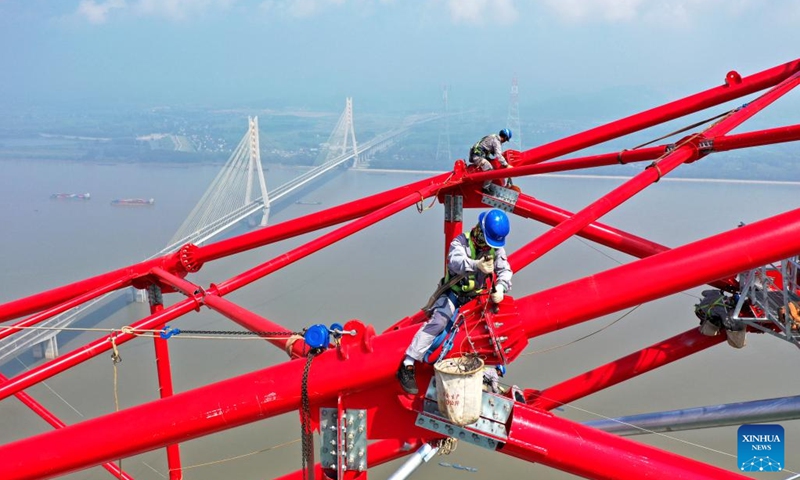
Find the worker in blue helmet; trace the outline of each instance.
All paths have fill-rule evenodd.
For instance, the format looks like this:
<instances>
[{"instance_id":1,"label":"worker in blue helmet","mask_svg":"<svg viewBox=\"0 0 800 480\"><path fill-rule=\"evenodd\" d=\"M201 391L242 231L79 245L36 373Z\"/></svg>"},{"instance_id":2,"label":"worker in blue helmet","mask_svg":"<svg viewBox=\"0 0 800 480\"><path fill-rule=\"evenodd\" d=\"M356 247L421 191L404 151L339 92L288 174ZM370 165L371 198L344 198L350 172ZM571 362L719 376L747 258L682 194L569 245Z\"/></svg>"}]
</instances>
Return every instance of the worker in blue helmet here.
<instances>
[{"instance_id":1,"label":"worker in blue helmet","mask_svg":"<svg viewBox=\"0 0 800 480\"><path fill-rule=\"evenodd\" d=\"M495 169L494 163L503 168L508 168L511 166L503 155L502 148L502 144L508 141L512 138L512 132L509 128L504 128L496 134L491 134L484 137L472 147L470 151L469 160L471 164L476 166L482 171L487 171ZM491 193L491 181L485 181L483 187L484 193Z\"/></svg>"},{"instance_id":2,"label":"worker in blue helmet","mask_svg":"<svg viewBox=\"0 0 800 480\"><path fill-rule=\"evenodd\" d=\"M510 223L507 215L501 210L493 209L481 213L477 223L469 232L461 234L451 241L448 252L447 273L440 283L440 287L429 302L430 308L425 309L431 318L416 333L406 352L404 359L397 373L398 378L404 390L412 394L418 393L415 377L415 361L421 361L435 339L445 328L457 308L479 295L490 295L491 302L498 303L502 302L504 295L511 287L512 273L504 247L506 238L510 231ZM494 289L488 285L494 278Z\"/></svg>"},{"instance_id":3,"label":"worker in blue helmet","mask_svg":"<svg viewBox=\"0 0 800 480\"><path fill-rule=\"evenodd\" d=\"M483 378L483 389L488 392L500 394L505 393L508 389L500 385L499 378L505 377L506 369L505 365L500 364L500 365L490 366L484 367Z\"/></svg>"}]
</instances>

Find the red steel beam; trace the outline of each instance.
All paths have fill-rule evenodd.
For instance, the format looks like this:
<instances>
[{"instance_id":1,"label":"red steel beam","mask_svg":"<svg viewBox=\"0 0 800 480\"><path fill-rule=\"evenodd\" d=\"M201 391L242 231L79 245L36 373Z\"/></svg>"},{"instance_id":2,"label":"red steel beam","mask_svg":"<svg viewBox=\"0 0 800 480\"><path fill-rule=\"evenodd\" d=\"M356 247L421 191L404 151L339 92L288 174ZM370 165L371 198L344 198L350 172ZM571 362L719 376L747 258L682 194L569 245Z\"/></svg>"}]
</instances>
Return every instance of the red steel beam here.
<instances>
[{"instance_id":1,"label":"red steel beam","mask_svg":"<svg viewBox=\"0 0 800 480\"><path fill-rule=\"evenodd\" d=\"M230 314L229 318L243 321L245 325L252 325L246 320L255 320L255 316L244 309L215 296L232 292L276 270L375 223L435 193L441 186L433 184L423 188L389 205L367 215L279 257L235 277L212 288L204 302ZM16 392L26 388L111 348L109 336L89 344L85 347L47 363L0 385L0 400ZM167 322L191 310L198 300L192 297L168 309L151 316L133 325L134 329L151 329L162 326ZM188 291L196 291L193 284L186 282L177 282L172 278L172 284ZM259 328L286 330L278 325L268 325L266 319L258 317L260 321ZM123 333L114 337L118 345L131 339L135 335ZM172 277L168 272L155 268L150 271L166 279ZM269 340L285 348L287 339ZM302 345L298 343L296 349L302 349Z\"/></svg>"},{"instance_id":2,"label":"red steel beam","mask_svg":"<svg viewBox=\"0 0 800 480\"><path fill-rule=\"evenodd\" d=\"M5 327L0 327L0 340L10 335L23 329L37 324L45 320L82 304L88 301L125 286L129 283L130 279L120 279L96 289L77 296L65 302L38 313L11 326Z\"/></svg>"},{"instance_id":3,"label":"red steel beam","mask_svg":"<svg viewBox=\"0 0 800 480\"><path fill-rule=\"evenodd\" d=\"M724 136L714 139L713 151L726 151L735 149L752 147L800 140L800 125L791 125L769 129Z\"/></svg>"},{"instance_id":4,"label":"red steel beam","mask_svg":"<svg viewBox=\"0 0 800 480\"><path fill-rule=\"evenodd\" d=\"M393 373L394 368L396 367L396 362L392 362L395 363L395 364L391 365L390 369L390 373ZM404 338L403 345L409 339L405 338ZM293 377L293 378L297 378L298 376L296 371L295 374ZM167 400L162 400L162 402L170 400L173 400L171 399L165 399ZM411 334L407 334L406 337L409 337L410 335ZM1 449L3 450L7 450L5 447ZM13 444L11 445L16 445L20 442L16 442L18 443ZM21 442L25 442L25 440L21 441ZM278 402L272 402L275 403L280 403ZM117 414L112 414L112 416L115 415ZM57 432L51 432L54 433L59 433ZM121 412L119 413L123 413L125 412ZM87 423L89 422L85 422L83 423ZM91 422L93 421L88 421ZM44 434L47 435L49 434ZM114 458L116 457L111 457Z\"/></svg>"},{"instance_id":5,"label":"red steel beam","mask_svg":"<svg viewBox=\"0 0 800 480\"><path fill-rule=\"evenodd\" d=\"M577 170L581 169L641 162L656 159L666 153L671 144L664 144L657 146L574 158L516 167L510 170L506 169L492 170L486 172L474 171L464 177L464 182L480 183L486 181L509 177L514 178L524 176ZM800 140L800 125L792 125L738 134L721 136L714 139L713 152L719 152L732 150Z\"/></svg>"},{"instance_id":6,"label":"red steel beam","mask_svg":"<svg viewBox=\"0 0 800 480\"><path fill-rule=\"evenodd\" d=\"M667 152L668 145L659 145L659 146L594 155L567 159L516 167L509 169L501 169L486 171L473 171L466 175L464 180L477 183L502 178L512 178L533 175L577 170L605 166L625 164L657 159Z\"/></svg>"},{"instance_id":7,"label":"red steel beam","mask_svg":"<svg viewBox=\"0 0 800 480\"><path fill-rule=\"evenodd\" d=\"M579 231L577 235L627 254L641 258L665 251L670 248L598 222L592 222ZM554 226L565 221L575 214L568 211L541 201L525 194L520 194L514 209L514 213L523 217L533 219Z\"/></svg>"},{"instance_id":8,"label":"red steel beam","mask_svg":"<svg viewBox=\"0 0 800 480\"><path fill-rule=\"evenodd\" d=\"M292 332L284 327L268 320L242 307L214 294L208 293L203 300L204 304L209 308L216 311L221 314L247 329L254 332L275 332L276 336L272 336L265 338L266 341L284 350ZM276 337L284 334L286 338ZM302 342L300 342L299 347L302 347Z\"/></svg>"},{"instance_id":9,"label":"red steel beam","mask_svg":"<svg viewBox=\"0 0 800 480\"><path fill-rule=\"evenodd\" d=\"M593 222L577 233L577 235L587 239L636 257L643 258L669 250L670 248L598 222ZM515 206L514 213L521 216L539 221L553 226L557 225L573 216L573 213L546 203L521 193ZM711 282L713 287L731 291L739 285L734 276L728 279Z\"/></svg>"},{"instance_id":10,"label":"red steel beam","mask_svg":"<svg viewBox=\"0 0 800 480\"><path fill-rule=\"evenodd\" d=\"M219 295L223 295L242 287L340 240L397 213L410 206L433 195L442 187L438 184L424 186L401 198L356 220L278 257L253 268L235 277L220 283L215 287Z\"/></svg>"},{"instance_id":11,"label":"red steel beam","mask_svg":"<svg viewBox=\"0 0 800 480\"><path fill-rule=\"evenodd\" d=\"M701 334L697 327L653 345L540 391L534 392L528 402L532 407L549 410L612 386L718 344L725 340L725 335L707 336Z\"/></svg>"},{"instance_id":12,"label":"red steel beam","mask_svg":"<svg viewBox=\"0 0 800 480\"><path fill-rule=\"evenodd\" d=\"M727 480L738 480L750 478L732 472L636 442L564 419L559 418L548 412L516 404L514 410L507 443L497 451L517 458L550 466L586 478L598 480Z\"/></svg>"},{"instance_id":13,"label":"red steel beam","mask_svg":"<svg viewBox=\"0 0 800 480\"><path fill-rule=\"evenodd\" d=\"M0 457L14 459L8 464L0 465L0 478L48 477L186 440L293 410L299 407L300 378L305 364L302 360L297 360L180 394L0 447ZM575 322L582 316L592 318L657 297L786 257L800 250L800 210L796 210L642 260L590 278L517 300L521 318L532 318L523 327L529 337L544 333L549 329ZM361 349L349 349L348 375L339 375L342 365L336 352L328 351L315 359L309 382L312 403L334 402L342 392L387 382L387 388L400 389L392 379L403 352L416 328L409 327L375 337L372 342L373 355ZM583 309L574 309L574 298L585 299ZM637 285L636 291L625 290L622 285ZM664 271L655 271L647 265L659 265ZM108 432L113 432L116 441L108 441ZM137 422L144 414L149 422ZM36 455L41 461L32 461L29 455ZM609 300L604 293L617 295ZM549 327L536 329L540 323Z\"/></svg>"},{"instance_id":14,"label":"red steel beam","mask_svg":"<svg viewBox=\"0 0 800 480\"><path fill-rule=\"evenodd\" d=\"M0 477L5 480L53 477L125 456L130 456L296 410L300 407L301 381L306 359L297 359L284 363L92 419L61 429L0 446ZM401 393L399 385L392 380L405 348L416 331L416 326L377 336L373 340L373 353L360 348L351 348L346 365L335 350L329 350L315 358L309 372L308 393L312 406L322 403L334 404L341 393L381 383ZM345 366L348 375L340 375Z\"/></svg>"},{"instance_id":15,"label":"red steel beam","mask_svg":"<svg viewBox=\"0 0 800 480\"><path fill-rule=\"evenodd\" d=\"M616 121L519 153L519 158L514 161L514 165L524 165L541 162L619 137L705 109L776 85L800 71L800 59L792 61L740 79L730 77L725 84Z\"/></svg>"},{"instance_id":16,"label":"red steel beam","mask_svg":"<svg viewBox=\"0 0 800 480\"><path fill-rule=\"evenodd\" d=\"M515 304L522 317L530 319L523 324L529 339L541 335L710 282L716 279L727 278L740 272L787 258L800 253L800 208L750 224L609 270L515 300ZM581 308L575 308L575 298L581 298Z\"/></svg>"},{"instance_id":17,"label":"red steel beam","mask_svg":"<svg viewBox=\"0 0 800 480\"><path fill-rule=\"evenodd\" d=\"M432 178L420 181L369 197L262 229L230 239L194 249L192 253L193 260L198 264L221 258L340 223L358 217L389 204L412 193L433 185L441 186L451 175L442 174ZM123 286L128 286L137 278L148 275L153 268L161 268L170 272L185 272L179 252L132 265L110 272L59 287L0 305L0 323L48 308L109 284L124 279Z\"/></svg>"},{"instance_id":18,"label":"red steel beam","mask_svg":"<svg viewBox=\"0 0 800 480\"><path fill-rule=\"evenodd\" d=\"M89 343L83 347L41 365L0 384L0 400L14 394L98 355L112 349L111 334ZM151 315L131 325L134 330L142 330L159 329L167 322L193 310L196 305L195 298L184 300L166 309ZM137 337L133 334L122 332L114 336L117 346Z\"/></svg>"},{"instance_id":19,"label":"red steel beam","mask_svg":"<svg viewBox=\"0 0 800 480\"><path fill-rule=\"evenodd\" d=\"M155 356L160 398L171 397L174 393L171 371L169 349L166 339L156 335L154 341ZM178 444L171 444L166 446L167 460L170 480L180 480L183 478L180 454L180 449ZM151 314L156 314L163 310L163 304L159 303L154 303L151 298Z\"/></svg>"},{"instance_id":20,"label":"red steel beam","mask_svg":"<svg viewBox=\"0 0 800 480\"><path fill-rule=\"evenodd\" d=\"M63 428L67 425L58 418L54 415L42 405L25 392L18 392L15 396L21 402L28 407L54 428L59 429ZM126 480L134 480L132 477L120 469L119 466L111 462L101 465L116 478ZM4 381L9 380L4 375L0 374L0 381Z\"/></svg>"},{"instance_id":21,"label":"red steel beam","mask_svg":"<svg viewBox=\"0 0 800 480\"><path fill-rule=\"evenodd\" d=\"M515 270L520 270L616 207L623 203L683 163L695 160L700 156L700 152L693 143L687 142L647 168L643 171L563 222L531 242L518 251L511 255L510 261ZM713 138L727 133L794 88L800 81L800 72L798 72L750 103L720 121L705 132L705 138Z\"/></svg>"},{"instance_id":22,"label":"red steel beam","mask_svg":"<svg viewBox=\"0 0 800 480\"><path fill-rule=\"evenodd\" d=\"M407 196L429 188L440 186L450 175L445 173L348 203L281 223L277 225L267 227L229 239L198 248L196 255L197 260L201 263L221 258L289 238L321 229L361 217L373 211L386 206Z\"/></svg>"},{"instance_id":23,"label":"red steel beam","mask_svg":"<svg viewBox=\"0 0 800 480\"><path fill-rule=\"evenodd\" d=\"M131 267L121 269L103 274L60 287L36 294L0 305L0 323L25 315L37 312L63 303L85 294L89 295L94 291L106 288L113 283L121 286L119 288L131 285L132 281L137 275ZM149 267L139 270L146 273ZM153 260L153 265L157 264Z\"/></svg>"},{"instance_id":24,"label":"red steel beam","mask_svg":"<svg viewBox=\"0 0 800 480\"><path fill-rule=\"evenodd\" d=\"M175 275L159 267L151 269L151 273L162 282L167 285L189 297L197 296L203 292L203 289L199 286Z\"/></svg>"},{"instance_id":25,"label":"red steel beam","mask_svg":"<svg viewBox=\"0 0 800 480\"><path fill-rule=\"evenodd\" d=\"M134 455L168 444L187 440L294 410L300 407L300 380L306 361L299 359L86 421L58 431L46 433L0 447L0 456L8 460L0 465L0 477L10 480L25 478L50 478L125 455ZM500 451L572 472L600 476L602 471L613 472L619 478L633 478L631 472L658 470L674 473L694 472L690 478L719 479L721 470L621 438L548 416L526 421L526 413L535 411L521 406L522 415L515 413L507 445ZM336 351L328 351L315 358L309 374L308 394L312 405L333 404L341 394L368 385L382 384L400 394L400 386L392 380L401 355L417 328L407 328L373 338L373 352L362 349L348 349L347 375L340 375L343 363ZM586 466L586 450L597 451L599 463ZM146 417L148 422L136 421ZM398 401L396 408L403 409Z\"/></svg>"}]
</instances>

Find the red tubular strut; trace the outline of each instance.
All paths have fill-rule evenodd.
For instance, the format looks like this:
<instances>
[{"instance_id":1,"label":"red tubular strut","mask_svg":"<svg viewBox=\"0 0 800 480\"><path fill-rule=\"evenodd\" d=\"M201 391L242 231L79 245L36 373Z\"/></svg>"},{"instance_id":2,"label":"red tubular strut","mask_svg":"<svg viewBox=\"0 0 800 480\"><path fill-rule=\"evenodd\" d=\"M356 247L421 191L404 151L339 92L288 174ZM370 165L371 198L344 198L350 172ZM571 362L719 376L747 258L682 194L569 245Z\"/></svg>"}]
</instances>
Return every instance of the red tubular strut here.
<instances>
[{"instance_id":1,"label":"red tubular strut","mask_svg":"<svg viewBox=\"0 0 800 480\"><path fill-rule=\"evenodd\" d=\"M283 327L243 308L221 297L211 294L207 294L204 298L205 305L237 323L247 329L254 332L279 332L278 335L283 334L287 334L286 338L268 336L265 340L274 345L284 350L289 339L288 335L292 332Z\"/></svg>"},{"instance_id":2,"label":"red tubular strut","mask_svg":"<svg viewBox=\"0 0 800 480\"><path fill-rule=\"evenodd\" d=\"M545 389L540 392L532 392L532 399L528 399L528 394L526 390L526 398L533 407L549 410L596 392L711 347L725 341L725 335L707 336L701 334L697 328L690 330L619 359Z\"/></svg>"},{"instance_id":3,"label":"red tubular strut","mask_svg":"<svg viewBox=\"0 0 800 480\"><path fill-rule=\"evenodd\" d=\"M295 410L300 407L300 385L306 359L297 359L264 369L82 422L69 427L0 446L0 479L49 478L125 456L129 456ZM346 375L338 375L343 365L336 351L329 350L316 357L309 375L308 392L312 405L323 403L334 404L340 393L392 380L403 352L417 328L407 328L374 338L374 354L360 349L350 349ZM391 384L400 394L399 385ZM428 431L420 430L420 435L426 435ZM335 374L337 381L330 381Z\"/></svg>"},{"instance_id":4,"label":"red tubular strut","mask_svg":"<svg viewBox=\"0 0 800 480\"><path fill-rule=\"evenodd\" d=\"M0 478L48 477L112 460L122 455L131 455L290 411L299 407L299 385L304 361L296 360L180 394L0 447L0 457L14 460L0 466ZM800 209L641 260L634 265L628 265L517 300L522 326L529 338L655 298L775 261L800 250ZM412 326L375 337L372 342L374 354L355 349L349 350L348 375L337 375L341 364L336 352L328 351L317 357L308 383L312 403L334 402L342 392L393 381L396 368L416 328ZM639 291L627 292L632 298L623 297L621 285L639 285ZM574 299L580 293L586 300L584 309L574 309ZM108 432L114 432L115 441L108 441ZM149 422L136 421L146 415Z\"/></svg>"},{"instance_id":5,"label":"red tubular strut","mask_svg":"<svg viewBox=\"0 0 800 480\"><path fill-rule=\"evenodd\" d=\"M508 442L498 451L515 457L553 467L582 477L600 480L676 480L708 480L743 479L750 478L693 460L557 417L550 413L517 404L514 409Z\"/></svg>"},{"instance_id":6,"label":"red tubular strut","mask_svg":"<svg viewBox=\"0 0 800 480\"><path fill-rule=\"evenodd\" d=\"M529 338L538 336L700 285L793 256L800 252L800 208L695 242L625 265L515 300L517 309L531 316L524 326ZM575 298L582 298L582 309L574 308Z\"/></svg>"},{"instance_id":7,"label":"red tubular strut","mask_svg":"<svg viewBox=\"0 0 800 480\"><path fill-rule=\"evenodd\" d=\"M287 332L284 328L221 297L429 197L461 192L487 179L543 173L660 158L644 171L575 215L521 194L514 212L555 226L511 256L512 267L521 270L575 233L631 255L647 258L499 305L499 312L479 316L482 322L496 318L498 332L515 331L516 336L478 347L490 355L503 343L513 360L528 339L722 278L730 288L735 274L800 253L800 208L671 250L661 245L596 222L600 217L682 164L712 152L800 139L800 125L727 136L733 129L800 83L800 59L744 78L729 73L727 84L515 155L513 170L466 174L462 160L456 163L455 171L203 247L187 245L175 253L0 305L0 322L35 313L17 326L29 326L110 291L132 284L139 288L153 282L189 296L167 308L153 303L150 315L130 327L149 331L204 305L251 330ZM0 446L0 479L49 478L166 446L171 480L182 478L178 443L299 409L305 360L298 359L182 393L173 394L167 343L158 337L155 342L161 399L68 426L40 408L56 430ZM591 479L734 479L742 476L556 417L543 410L579 398L700 351L723 340L688 331L536 393L533 405L518 405L512 413L508 440L498 451ZM343 336L339 345L316 356L309 373L307 391L312 410L325 406L368 408L367 438L402 437L373 442L368 448L371 467L411 453L431 433L413 426L418 400L403 394L394 376L404 351L425 315L419 313L401 320L382 335L354 320L344 327L356 334ZM775 87L706 130L680 142L673 151L661 146L546 163L538 163L771 87ZM204 289L182 278L207 262L344 222L350 223L228 280ZM15 394L27 404L24 389L112 348L109 335L12 379L0 378L0 399ZM462 228L459 222L445 222L445 236L450 237ZM429 367L419 367L417 374L421 387L432 374ZM134 333L114 333L116 345L134 338ZM574 298L583 298L583 308L574 309ZM279 338L271 343L285 348L287 341ZM291 353L303 353L299 341ZM12 333L0 330L0 339ZM301 471L283 477L296 478Z\"/></svg>"},{"instance_id":8,"label":"red tubular strut","mask_svg":"<svg viewBox=\"0 0 800 480\"><path fill-rule=\"evenodd\" d=\"M15 395L18 400L28 407L54 428L59 429L63 428L67 425L25 392L20 392ZM116 464L110 462L102 464L103 468L110 472L115 478L126 480L135 480L119 468ZM0 373L0 381L4 381L9 380Z\"/></svg>"},{"instance_id":9,"label":"red tubular strut","mask_svg":"<svg viewBox=\"0 0 800 480\"><path fill-rule=\"evenodd\" d=\"M295 249L274 259L245 272L216 286L216 288L221 296L244 286L338 241L407 208L421 200L431 196L440 189L442 185L434 184L422 188L386 206Z\"/></svg>"},{"instance_id":10,"label":"red tubular strut","mask_svg":"<svg viewBox=\"0 0 800 480\"><path fill-rule=\"evenodd\" d=\"M560 172L653 160L658 158L667 152L670 145L666 145L636 149L561 160L555 160L536 164L517 167L509 170L505 169L493 170L485 172L476 171L466 175L464 180L476 183L504 178ZM721 136L714 139L713 149L707 153L732 150L800 140L800 125L793 125L738 134Z\"/></svg>"},{"instance_id":11,"label":"red tubular strut","mask_svg":"<svg viewBox=\"0 0 800 480\"><path fill-rule=\"evenodd\" d=\"M636 176L549 231L511 255L511 263L515 270L522 269L591 223L621 204L683 163L696 160L700 154L693 142L687 142L670 153ZM731 114L706 131L706 138L713 138L728 132L795 87L800 81L800 73L796 73L780 84L746 106Z\"/></svg>"},{"instance_id":12,"label":"red tubular strut","mask_svg":"<svg viewBox=\"0 0 800 480\"><path fill-rule=\"evenodd\" d=\"M81 348L57 358L17 376L5 382L0 385L0 400L27 388L80 363L112 349L111 334L92 342ZM148 330L162 328L165 323L193 310L195 306L194 299L187 299L131 325L132 329ZM115 336L115 342L118 346L136 337L134 334L121 332Z\"/></svg>"},{"instance_id":13,"label":"red tubular strut","mask_svg":"<svg viewBox=\"0 0 800 480\"><path fill-rule=\"evenodd\" d=\"M171 397L174 393L171 370L169 351L167 340L157 335L153 337L154 339L155 356L159 388L160 398ZM180 449L178 444L172 444L166 446L168 470L170 480L181 480L183 476L182 471L180 455ZM153 302L151 296L151 314L156 314L163 310L163 304Z\"/></svg>"},{"instance_id":14,"label":"red tubular strut","mask_svg":"<svg viewBox=\"0 0 800 480\"><path fill-rule=\"evenodd\" d=\"M363 216L373 211L386 206L411 194L416 194L419 198L419 192L434 186L439 185L446 180L449 174L441 174L435 177L417 182L309 215L264 228L203 247L199 247L196 254L199 262L202 263L221 258L296 236L318 230Z\"/></svg>"},{"instance_id":15,"label":"red tubular strut","mask_svg":"<svg viewBox=\"0 0 800 480\"><path fill-rule=\"evenodd\" d=\"M630 255L640 258L644 258L670 249L669 248L642 238L605 225L598 222L593 222L577 233L577 235ZM514 213L518 215L536 220L554 226L570 218L573 214L567 211L535 199L522 193L515 205ZM738 285L737 279L732 277L725 280L710 282L713 287L733 291Z\"/></svg>"},{"instance_id":16,"label":"red tubular strut","mask_svg":"<svg viewBox=\"0 0 800 480\"><path fill-rule=\"evenodd\" d=\"M432 185L442 184L450 174L442 174L431 179L424 180L343 205L236 237L202 247L197 247L192 253L194 262L199 265L214 260L306 233L314 231L358 217L389 204L398 199ZM122 279L126 280L123 286L128 286L136 278L149 274L153 268L162 268L170 272L185 272L179 258L179 254L172 254L130 266L0 305L0 322L2 322L45 309Z\"/></svg>"},{"instance_id":17,"label":"red tubular strut","mask_svg":"<svg viewBox=\"0 0 800 480\"><path fill-rule=\"evenodd\" d=\"M619 137L717 105L774 86L800 70L800 59L742 78L738 83L716 87L705 91L580 133L521 153L518 160L513 163L523 165L541 162Z\"/></svg>"},{"instance_id":18,"label":"red tubular strut","mask_svg":"<svg viewBox=\"0 0 800 480\"><path fill-rule=\"evenodd\" d=\"M19 329L12 328L4 329L0 328L0 340L14 333L22 330L23 328L35 325L45 320L107 293L123 287L129 283L129 279L122 279L88 292L77 296L70 300L43 311L15 324L10 327L18 327Z\"/></svg>"}]
</instances>

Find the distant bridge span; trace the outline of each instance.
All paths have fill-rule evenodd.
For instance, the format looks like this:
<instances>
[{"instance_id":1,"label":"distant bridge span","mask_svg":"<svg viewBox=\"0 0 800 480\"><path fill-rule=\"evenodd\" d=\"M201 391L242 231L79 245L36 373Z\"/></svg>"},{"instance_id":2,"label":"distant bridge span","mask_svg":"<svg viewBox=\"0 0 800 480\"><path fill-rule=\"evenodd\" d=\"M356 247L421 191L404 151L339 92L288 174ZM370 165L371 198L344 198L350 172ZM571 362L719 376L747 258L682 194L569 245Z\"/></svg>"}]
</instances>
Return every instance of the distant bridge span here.
<instances>
[{"instance_id":1,"label":"distant bridge span","mask_svg":"<svg viewBox=\"0 0 800 480\"><path fill-rule=\"evenodd\" d=\"M326 145L327 154L322 164L311 169L271 191L267 190L260 158L258 123L257 117L249 118L249 129L228 160L182 225L164 249L146 259L150 260L176 251L188 243L199 245L206 242L254 215L263 212L261 226L266 225L271 204L305 187L326 173L350 161L352 167L359 168L359 155L407 132L412 126L440 118L438 114L420 115L409 117L398 127L357 145L353 128L352 99L348 98L346 107ZM58 357L57 329L67 327L82 317L86 312L120 291L114 291L55 316L39 324L41 330L27 330L10 337L0 340L0 363L27 348L42 344L45 357L52 358ZM143 290L134 290L135 298L144 303L147 293ZM261 194L257 197L253 196L254 184L257 178ZM348 149L348 137L352 142L352 148Z\"/></svg>"},{"instance_id":2,"label":"distant bridge span","mask_svg":"<svg viewBox=\"0 0 800 480\"><path fill-rule=\"evenodd\" d=\"M306 186L326 173L350 161L353 168L360 168L359 155L373 148L390 141L408 131L412 126L440 118L438 114L420 115L407 118L399 127L374 137L366 142L355 145L352 121L352 101L348 99L347 105L326 146L327 155L323 159L323 163L313 168L267 193L266 184L261 185L262 196L250 199L254 177L253 171L262 172L258 149L247 149L242 146L258 144L258 133L257 118L250 120L250 128L240 144L187 219L173 237L168 246L155 256L171 253L187 243L201 244L262 210L261 226L266 226L271 204ZM247 194L243 200L232 198L242 194L242 182L247 182ZM347 151L348 137L353 139L351 149Z\"/></svg>"}]
</instances>

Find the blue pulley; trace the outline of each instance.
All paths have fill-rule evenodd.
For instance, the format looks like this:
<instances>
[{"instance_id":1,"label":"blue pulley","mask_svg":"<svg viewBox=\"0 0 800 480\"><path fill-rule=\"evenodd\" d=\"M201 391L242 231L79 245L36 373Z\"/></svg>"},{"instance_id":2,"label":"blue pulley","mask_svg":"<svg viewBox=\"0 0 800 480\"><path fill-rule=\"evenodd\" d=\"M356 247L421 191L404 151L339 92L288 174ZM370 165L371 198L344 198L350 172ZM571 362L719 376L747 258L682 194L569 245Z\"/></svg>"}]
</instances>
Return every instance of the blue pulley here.
<instances>
[{"instance_id":1,"label":"blue pulley","mask_svg":"<svg viewBox=\"0 0 800 480\"><path fill-rule=\"evenodd\" d=\"M312 349L327 348L330 342L329 337L330 332L326 326L321 324L311 325L305 332L304 337L305 343Z\"/></svg>"},{"instance_id":2,"label":"blue pulley","mask_svg":"<svg viewBox=\"0 0 800 480\"><path fill-rule=\"evenodd\" d=\"M340 338L342 335L343 330L344 332L344 328L341 324L337 323L332 323L329 330L334 337L335 338ZM334 331L338 331L338 333L336 332Z\"/></svg>"}]
</instances>

